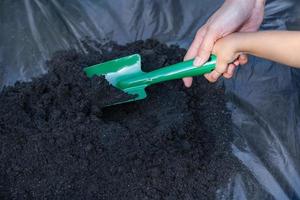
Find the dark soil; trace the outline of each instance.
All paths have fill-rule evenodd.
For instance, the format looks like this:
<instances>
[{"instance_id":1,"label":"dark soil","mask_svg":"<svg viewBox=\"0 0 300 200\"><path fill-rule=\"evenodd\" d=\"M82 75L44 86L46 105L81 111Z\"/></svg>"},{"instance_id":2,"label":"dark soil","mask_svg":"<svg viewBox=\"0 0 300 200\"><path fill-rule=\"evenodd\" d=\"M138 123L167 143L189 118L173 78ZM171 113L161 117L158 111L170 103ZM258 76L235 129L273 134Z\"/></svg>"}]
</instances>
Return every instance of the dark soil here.
<instances>
[{"instance_id":1,"label":"dark soil","mask_svg":"<svg viewBox=\"0 0 300 200\"><path fill-rule=\"evenodd\" d=\"M226 110L223 90L216 88L202 78L198 78L191 89L185 89L180 80L165 83L150 87L148 91L149 97L145 100L123 105L102 109L103 105L112 100L109 96L113 97L122 94L110 86L101 78L88 79L82 72L83 67L135 53L141 53L143 60L143 67L146 71L181 61L186 51L176 46L169 47L154 40L139 41L122 46L113 43L86 45L89 53L81 54L73 51L59 52L48 62L49 73L28 83L18 83L14 86L5 88L0 96L0 199L169 199L214 199L217 189L225 183L237 166L237 161L230 155L230 115Z\"/></svg>"}]
</instances>

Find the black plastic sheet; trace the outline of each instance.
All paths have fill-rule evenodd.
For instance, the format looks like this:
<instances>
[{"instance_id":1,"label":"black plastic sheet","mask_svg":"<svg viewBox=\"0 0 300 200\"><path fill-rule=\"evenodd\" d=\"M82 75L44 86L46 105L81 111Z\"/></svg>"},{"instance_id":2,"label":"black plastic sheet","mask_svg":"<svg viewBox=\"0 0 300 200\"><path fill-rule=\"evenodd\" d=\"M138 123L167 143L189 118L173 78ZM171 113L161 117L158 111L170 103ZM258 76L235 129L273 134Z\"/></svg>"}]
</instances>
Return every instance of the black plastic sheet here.
<instances>
[{"instance_id":1,"label":"black plastic sheet","mask_svg":"<svg viewBox=\"0 0 300 200\"><path fill-rule=\"evenodd\" d=\"M188 47L196 31L224 1L218 0L214 1L206 0L142 0L105 0L101 1L91 0L82 1L38 0L30 0L16 1L2 0L0 4L0 87L13 83L18 80L28 81L32 77L48 72L44 64L54 51L73 48L85 52L85 47L82 41L88 39L102 41L102 42L112 40L122 43L153 37L168 43L176 43L184 47ZM228 106L232 112L232 118L234 125L235 141L232 142L232 152L244 165L246 170L237 172L235 176L228 180L228 184L217 192L217 199L300 199L300 144L300 118L299 105L300 71L285 66L251 56L249 64L238 69L233 79L224 81L229 99ZM287 25L292 29L299 29L299 9L297 0L267 0L265 19L261 29L286 29Z\"/></svg>"}]
</instances>

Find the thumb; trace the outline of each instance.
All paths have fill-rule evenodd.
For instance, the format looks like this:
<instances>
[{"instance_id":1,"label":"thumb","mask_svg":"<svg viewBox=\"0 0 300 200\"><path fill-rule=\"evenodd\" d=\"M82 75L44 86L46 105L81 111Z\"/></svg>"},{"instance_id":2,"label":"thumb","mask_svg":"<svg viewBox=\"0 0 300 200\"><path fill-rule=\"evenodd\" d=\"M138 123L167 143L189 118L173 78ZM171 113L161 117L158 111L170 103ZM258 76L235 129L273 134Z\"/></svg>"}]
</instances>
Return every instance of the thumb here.
<instances>
[{"instance_id":1,"label":"thumb","mask_svg":"<svg viewBox=\"0 0 300 200\"><path fill-rule=\"evenodd\" d=\"M217 34L214 30L213 32L211 29L207 31L205 35L202 43L199 48L198 53L194 61L194 65L197 66L202 66L209 58L212 52L214 45L214 44L217 39Z\"/></svg>"}]
</instances>

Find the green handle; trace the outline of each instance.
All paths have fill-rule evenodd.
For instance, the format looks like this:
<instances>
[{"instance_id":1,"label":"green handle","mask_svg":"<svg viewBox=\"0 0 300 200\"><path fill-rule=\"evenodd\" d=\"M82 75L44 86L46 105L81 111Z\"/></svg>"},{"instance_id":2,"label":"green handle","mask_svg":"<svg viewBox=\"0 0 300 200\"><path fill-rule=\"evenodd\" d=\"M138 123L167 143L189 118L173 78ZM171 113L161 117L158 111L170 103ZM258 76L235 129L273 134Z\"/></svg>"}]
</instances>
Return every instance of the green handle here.
<instances>
[{"instance_id":1,"label":"green handle","mask_svg":"<svg viewBox=\"0 0 300 200\"><path fill-rule=\"evenodd\" d=\"M143 74L139 76L122 81L119 82L119 86L122 88L128 88L143 85L148 86L153 84L171 80L184 78L185 77L190 77L202 75L210 72L215 68L216 62L216 57L215 55L211 55L210 59L203 65L199 67L195 67L193 64L194 59L172 65L162 68L146 73Z\"/></svg>"}]
</instances>

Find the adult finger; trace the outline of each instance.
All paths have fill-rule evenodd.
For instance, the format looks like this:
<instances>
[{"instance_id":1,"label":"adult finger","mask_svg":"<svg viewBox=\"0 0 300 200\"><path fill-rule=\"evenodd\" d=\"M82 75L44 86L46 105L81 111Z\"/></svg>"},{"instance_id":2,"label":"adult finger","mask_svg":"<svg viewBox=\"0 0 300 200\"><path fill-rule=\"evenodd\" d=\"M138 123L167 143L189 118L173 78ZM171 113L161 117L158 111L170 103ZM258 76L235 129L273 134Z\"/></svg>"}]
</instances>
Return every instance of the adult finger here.
<instances>
[{"instance_id":1,"label":"adult finger","mask_svg":"<svg viewBox=\"0 0 300 200\"><path fill-rule=\"evenodd\" d=\"M213 49L215 41L217 40L217 33L211 29L208 28L201 44L198 51L198 54L195 59L194 64L196 66L200 66L204 64L209 58Z\"/></svg>"},{"instance_id":2,"label":"adult finger","mask_svg":"<svg viewBox=\"0 0 300 200\"><path fill-rule=\"evenodd\" d=\"M195 58L197 55L201 44L206 33L206 26L204 26L198 30L193 41L188 50L184 58L184 60L189 60Z\"/></svg>"},{"instance_id":3,"label":"adult finger","mask_svg":"<svg viewBox=\"0 0 300 200\"><path fill-rule=\"evenodd\" d=\"M200 46L206 33L206 26L204 26L198 30L195 37L186 54L184 58L184 60L189 60L195 57L197 54ZM191 87L193 79L190 77L186 77L188 78L183 78L184 85L187 87Z\"/></svg>"},{"instance_id":4,"label":"adult finger","mask_svg":"<svg viewBox=\"0 0 300 200\"><path fill-rule=\"evenodd\" d=\"M187 78L183 78L183 80L185 87L189 88L190 87L192 86L193 78L191 77L185 77Z\"/></svg>"}]
</instances>

